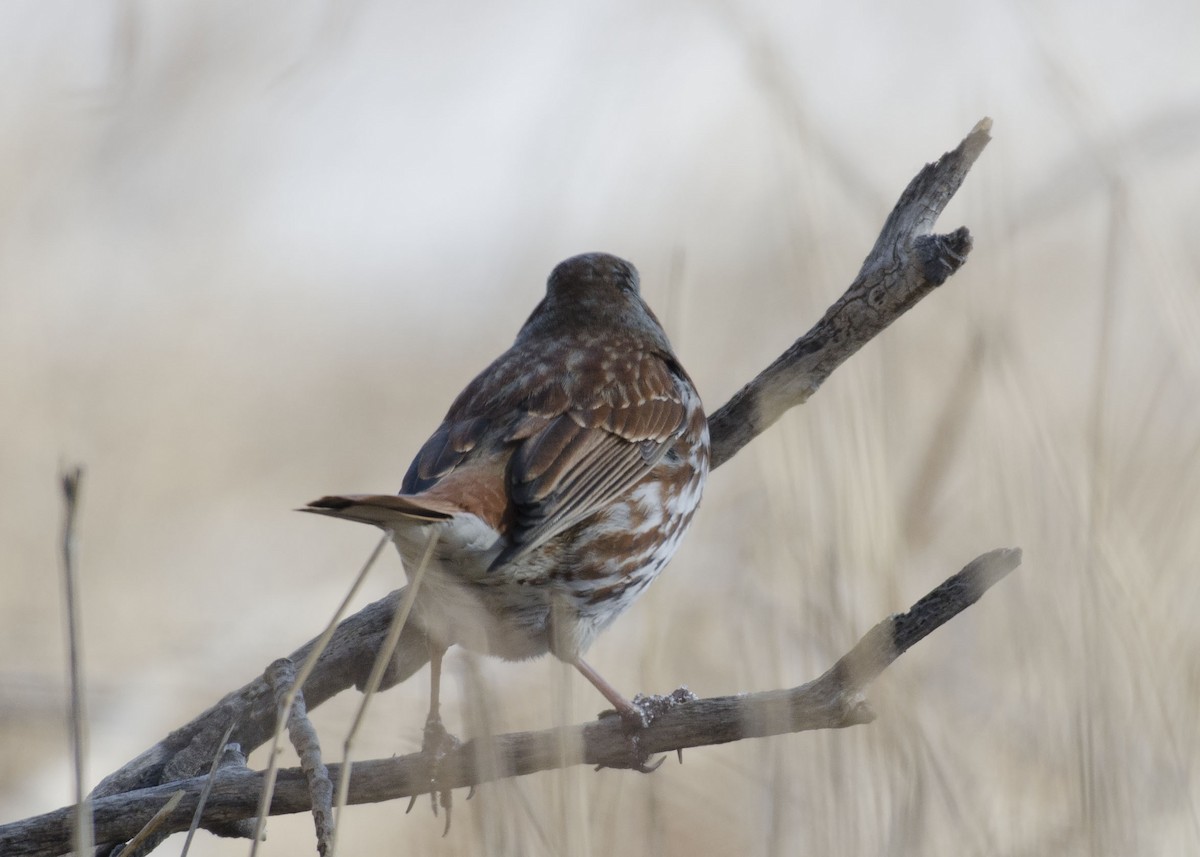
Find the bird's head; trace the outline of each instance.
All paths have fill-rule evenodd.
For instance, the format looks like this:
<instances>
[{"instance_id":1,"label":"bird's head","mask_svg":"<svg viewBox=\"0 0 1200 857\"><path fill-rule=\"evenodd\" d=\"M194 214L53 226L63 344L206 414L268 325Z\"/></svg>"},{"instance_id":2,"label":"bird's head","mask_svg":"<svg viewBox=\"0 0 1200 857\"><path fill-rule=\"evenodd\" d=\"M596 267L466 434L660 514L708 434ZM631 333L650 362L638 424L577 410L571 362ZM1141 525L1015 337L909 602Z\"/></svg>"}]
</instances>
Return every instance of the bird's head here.
<instances>
[{"instance_id":1,"label":"bird's head","mask_svg":"<svg viewBox=\"0 0 1200 857\"><path fill-rule=\"evenodd\" d=\"M538 305L526 324L526 329L535 329L540 334L599 333L615 330L638 332L666 341L660 323L640 296L640 284L638 272L632 264L614 255L596 252L574 256L558 264L548 278L545 298Z\"/></svg>"}]
</instances>

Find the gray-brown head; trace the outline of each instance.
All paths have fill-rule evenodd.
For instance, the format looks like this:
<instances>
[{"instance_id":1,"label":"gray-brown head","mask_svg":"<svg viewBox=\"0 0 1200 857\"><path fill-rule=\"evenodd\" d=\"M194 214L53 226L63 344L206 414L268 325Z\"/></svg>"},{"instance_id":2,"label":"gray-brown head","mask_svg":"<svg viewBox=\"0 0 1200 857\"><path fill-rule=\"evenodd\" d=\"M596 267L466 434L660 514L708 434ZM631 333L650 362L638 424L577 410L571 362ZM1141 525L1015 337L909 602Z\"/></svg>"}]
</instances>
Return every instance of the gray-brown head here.
<instances>
[{"instance_id":1,"label":"gray-brown head","mask_svg":"<svg viewBox=\"0 0 1200 857\"><path fill-rule=\"evenodd\" d=\"M558 264L548 278L545 298L538 304L518 336L518 343L529 336L562 335L574 332L593 334L617 330L634 332L657 341L663 349L669 351L670 346L658 320L640 296L640 282L637 270L631 263L611 254L595 252L574 256Z\"/></svg>"}]
</instances>

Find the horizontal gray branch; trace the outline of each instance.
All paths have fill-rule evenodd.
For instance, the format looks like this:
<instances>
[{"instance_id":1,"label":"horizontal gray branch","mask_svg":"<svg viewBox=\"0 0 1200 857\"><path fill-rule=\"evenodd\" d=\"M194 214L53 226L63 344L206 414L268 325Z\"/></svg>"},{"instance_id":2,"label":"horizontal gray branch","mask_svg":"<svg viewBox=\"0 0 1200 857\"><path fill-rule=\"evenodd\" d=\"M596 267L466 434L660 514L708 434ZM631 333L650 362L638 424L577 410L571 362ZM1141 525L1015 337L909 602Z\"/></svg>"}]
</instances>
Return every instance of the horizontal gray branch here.
<instances>
[{"instance_id":1,"label":"horizontal gray branch","mask_svg":"<svg viewBox=\"0 0 1200 857\"><path fill-rule=\"evenodd\" d=\"M667 704L637 738L642 749L653 754L801 731L844 727L870 722L875 716L864 696L865 688L910 647L977 601L988 589L1020 564L1020 549L998 549L978 557L915 604L908 612L883 619L821 677L795 688ZM438 768L438 788L456 788L578 764L620 768L630 764L630 743L619 718L610 715L588 724L470 740L441 758ZM95 800L93 807L96 843L122 842L132 836L180 789L185 795L159 829L164 832L187 830L207 777L199 776ZM430 759L421 754L354 763L348 798L351 804L386 801L429 792L432 772ZM232 767L219 772L206 802L202 827L228 831L232 822L256 816L263 773ZM70 848L69 827L74 808L70 807L0 827L0 853L13 856L60 854ZM280 771L270 811L272 815L310 811L311 805L305 774L299 767ZM330 777L336 781L341 766L329 765Z\"/></svg>"}]
</instances>

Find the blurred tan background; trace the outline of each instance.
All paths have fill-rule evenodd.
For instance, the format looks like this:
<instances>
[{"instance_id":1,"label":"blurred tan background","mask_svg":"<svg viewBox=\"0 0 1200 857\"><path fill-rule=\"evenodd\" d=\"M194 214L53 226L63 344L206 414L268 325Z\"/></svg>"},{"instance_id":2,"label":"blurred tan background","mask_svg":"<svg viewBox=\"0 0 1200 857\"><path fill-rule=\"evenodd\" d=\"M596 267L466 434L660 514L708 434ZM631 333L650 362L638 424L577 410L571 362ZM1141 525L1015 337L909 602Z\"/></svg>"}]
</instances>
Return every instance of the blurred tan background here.
<instances>
[{"instance_id":1,"label":"blurred tan background","mask_svg":"<svg viewBox=\"0 0 1200 857\"><path fill-rule=\"evenodd\" d=\"M66 2L11 0L0 7L0 822L52 809L70 801L56 471L66 462L86 465L80 539L93 782L320 630L376 539L375 532L290 511L325 492L396 490L410 458L464 382L510 342L560 258L598 248L629 257L712 411L799 335L849 283L897 195L918 169L991 114L995 137L939 227L970 226L977 245L965 269L835 375L822 391L713 475L694 531L666 574L591 652L595 666L625 691L665 692L684 682L703 696L795 685L818 674L872 625L991 547L1021 545L1026 563L975 607L901 659L872 689L880 720L871 726L697 750L648 777L578 769L482 787L445 838L424 803L354 808L343 818L343 854L1193 854L1200 850L1200 395L1200 7L1193 3L702 3ZM471 735L466 701L480 702L498 731L593 717L602 700L552 660L513 665L450 657L449 726ZM358 759L415 750L428 694L426 674L375 700ZM309 817L272 819L264 854L311 853ZM328 758L337 759L353 697L316 712ZM400 563L389 554L356 606L396 586ZM203 837L192 854L246 854L249 845Z\"/></svg>"}]
</instances>

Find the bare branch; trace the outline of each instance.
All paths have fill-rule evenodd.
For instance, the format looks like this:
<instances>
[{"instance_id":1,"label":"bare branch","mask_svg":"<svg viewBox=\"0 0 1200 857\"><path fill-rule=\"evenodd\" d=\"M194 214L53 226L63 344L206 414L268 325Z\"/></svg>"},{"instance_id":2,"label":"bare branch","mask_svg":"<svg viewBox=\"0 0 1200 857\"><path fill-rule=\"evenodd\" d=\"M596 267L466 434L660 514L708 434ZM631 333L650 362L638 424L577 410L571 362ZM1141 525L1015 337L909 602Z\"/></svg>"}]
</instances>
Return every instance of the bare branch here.
<instances>
[{"instance_id":1,"label":"bare branch","mask_svg":"<svg viewBox=\"0 0 1200 857\"><path fill-rule=\"evenodd\" d=\"M151 852L168 833L159 829L165 820L171 815L182 799L185 793L182 789L177 789L170 796L164 805L156 812L127 844L120 851L121 857L140 857Z\"/></svg>"},{"instance_id":2,"label":"bare branch","mask_svg":"<svg viewBox=\"0 0 1200 857\"><path fill-rule=\"evenodd\" d=\"M318 852L322 857L327 853L333 834L333 787L327 767L322 759L319 740L316 731L308 717L303 693L297 693L288 716L287 726L289 737L300 759L300 767L305 777L309 793L316 832ZM282 708L296 679L294 663L288 659L279 659L271 664L266 671L266 678L271 685L278 705Z\"/></svg>"},{"instance_id":3,"label":"bare branch","mask_svg":"<svg viewBox=\"0 0 1200 857\"><path fill-rule=\"evenodd\" d=\"M725 462L790 408L809 399L834 369L959 269L972 246L965 227L941 236L929 232L989 139L990 120L983 119L955 149L923 168L904 191L854 282L812 329L709 418L714 468ZM697 701L674 708L654 723L641 741L652 752L802 729L827 728L866 722L872 715L856 692L914 642L946 619L930 624L924 617L950 606L959 611L979 595L968 583L988 578L980 571L1018 562L1012 553L987 555L930 595L938 610L917 610L881 623L825 676L793 690ZM232 740L248 753L272 737L279 713L269 685L260 677L235 691L106 778L93 793L103 842L130 835L178 787L188 791L170 821L194 811L202 777L232 723ZM352 685L362 690L404 590L402 588L341 622L302 687L309 710ZM448 787L560 766L562 744L555 730L471 742L439 764L438 779ZM350 802L375 801L428 789L430 770L419 756L354 765ZM203 826L237 834L245 825L221 828L222 820L245 819L242 796L258 792L259 773L225 768L217 774ZM55 813L0 827L0 850L7 854L50 853L64 819ZM629 754L626 741L617 723L602 721L582 727L585 761L619 767ZM427 640L416 624L408 624L381 683L382 690L408 678L429 660ZM279 792L271 803L271 813L309 809L308 789L300 772L281 772ZM289 656L301 664L315 648L315 639ZM485 776L475 769L479 759L489 760ZM7 850L4 846L28 841L27 850Z\"/></svg>"},{"instance_id":4,"label":"bare branch","mask_svg":"<svg viewBox=\"0 0 1200 857\"><path fill-rule=\"evenodd\" d=\"M199 827L204 809L218 770L231 765L246 767L246 759L235 746L227 745L233 726L232 722L221 739L219 751L215 754L197 803L181 852L179 857L186 857L195 834ZM248 821L239 822L242 835L250 835L245 828L252 827Z\"/></svg>"},{"instance_id":5,"label":"bare branch","mask_svg":"<svg viewBox=\"0 0 1200 857\"><path fill-rule=\"evenodd\" d=\"M248 753L271 738L277 719L276 703L267 682L260 677L225 696L222 700L103 780L93 793L94 798L117 794L176 779L187 778L206 770L229 723L236 723L231 738ZM374 658L383 640L397 604L405 590L401 588L341 622L303 689L310 710L349 687L363 687ZM383 687L390 687L416 672L429 660L424 634L413 624L404 629L397 655L384 679ZM293 662L302 663L316 641L311 641L289 656Z\"/></svg>"},{"instance_id":6,"label":"bare branch","mask_svg":"<svg viewBox=\"0 0 1200 857\"><path fill-rule=\"evenodd\" d=\"M869 723L875 716L864 696L865 688L906 650L978 600L985 591L1019 565L1022 553L1017 549L999 549L980 556L917 602L908 612L889 617L872 628L855 647L817 679L791 689L696 700L667 706L638 736L639 744L652 754L725 743L743 739ZM630 761L628 737L618 716L605 716L588 724L470 740L440 757L437 770L438 787L455 788L577 764L626 767ZM185 790L185 796L164 826L166 830L186 830L206 778L199 777L94 801L96 840L103 842L120 841L133 834L176 791ZM353 764L348 803L382 802L429 791L432 759L420 754ZM239 770L219 775L204 813L204 827L219 827L256 815L263 778L262 773ZM57 853L69 847L64 825L72 809L68 808L0 828L0 853L16 856ZM273 815L308 811L311 806L310 792L303 769L280 770L270 811ZM330 776L340 776L340 765L330 765Z\"/></svg>"},{"instance_id":7,"label":"bare branch","mask_svg":"<svg viewBox=\"0 0 1200 857\"><path fill-rule=\"evenodd\" d=\"M721 465L791 408L806 401L837 367L964 265L973 243L965 226L945 235L928 234L990 138L991 119L982 119L958 146L924 168L908 185L885 223L881 233L851 286L813 328L709 418L713 469Z\"/></svg>"}]
</instances>

